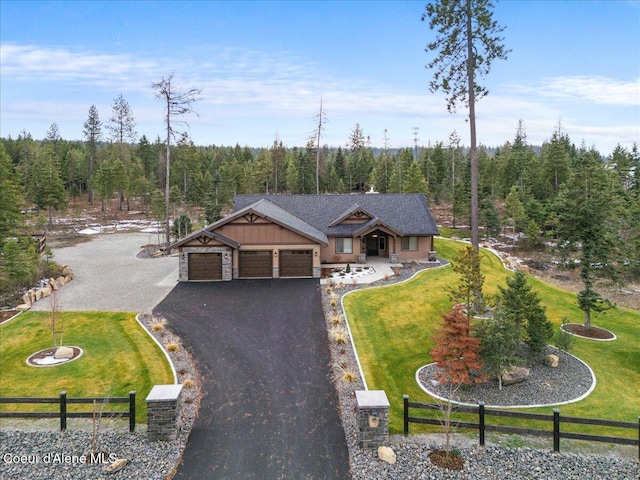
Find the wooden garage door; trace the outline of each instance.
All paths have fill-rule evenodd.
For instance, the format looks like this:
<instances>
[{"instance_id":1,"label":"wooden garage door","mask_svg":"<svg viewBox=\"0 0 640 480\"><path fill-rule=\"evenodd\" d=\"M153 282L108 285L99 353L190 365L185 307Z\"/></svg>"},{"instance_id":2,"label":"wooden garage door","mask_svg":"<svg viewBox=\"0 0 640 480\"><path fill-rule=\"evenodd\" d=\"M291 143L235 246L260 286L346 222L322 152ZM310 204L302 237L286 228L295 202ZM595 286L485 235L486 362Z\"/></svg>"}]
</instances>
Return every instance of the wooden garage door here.
<instances>
[{"instance_id":1,"label":"wooden garage door","mask_svg":"<svg viewBox=\"0 0 640 480\"><path fill-rule=\"evenodd\" d=\"M312 251L311 250L284 250L280 252L280 277L313 277Z\"/></svg>"},{"instance_id":2,"label":"wooden garage door","mask_svg":"<svg viewBox=\"0 0 640 480\"><path fill-rule=\"evenodd\" d=\"M188 272L189 280L218 280L222 279L222 258L220 253L190 253L188 256Z\"/></svg>"},{"instance_id":3,"label":"wooden garage door","mask_svg":"<svg viewBox=\"0 0 640 480\"><path fill-rule=\"evenodd\" d=\"M239 251L239 277L244 278L271 278L273 275L272 264L272 251Z\"/></svg>"}]
</instances>

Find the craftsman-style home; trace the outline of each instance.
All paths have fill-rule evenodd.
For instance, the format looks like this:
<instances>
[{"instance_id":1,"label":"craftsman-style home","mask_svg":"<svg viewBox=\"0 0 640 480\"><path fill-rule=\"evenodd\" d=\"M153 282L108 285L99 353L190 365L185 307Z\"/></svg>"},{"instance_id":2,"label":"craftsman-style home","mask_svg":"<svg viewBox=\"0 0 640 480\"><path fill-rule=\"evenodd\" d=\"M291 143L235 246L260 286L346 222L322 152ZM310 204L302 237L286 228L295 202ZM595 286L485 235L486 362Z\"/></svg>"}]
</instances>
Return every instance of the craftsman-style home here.
<instances>
[{"instance_id":1,"label":"craftsman-style home","mask_svg":"<svg viewBox=\"0 0 640 480\"><path fill-rule=\"evenodd\" d=\"M322 263L366 263L366 259L371 256L387 258L391 263L435 260L433 236L440 234L428 208L425 196L421 194L353 194L327 195L235 195L233 212L224 218L197 231L170 246L179 249L179 277L181 281L224 280L252 278L320 277Z\"/></svg>"}]
</instances>

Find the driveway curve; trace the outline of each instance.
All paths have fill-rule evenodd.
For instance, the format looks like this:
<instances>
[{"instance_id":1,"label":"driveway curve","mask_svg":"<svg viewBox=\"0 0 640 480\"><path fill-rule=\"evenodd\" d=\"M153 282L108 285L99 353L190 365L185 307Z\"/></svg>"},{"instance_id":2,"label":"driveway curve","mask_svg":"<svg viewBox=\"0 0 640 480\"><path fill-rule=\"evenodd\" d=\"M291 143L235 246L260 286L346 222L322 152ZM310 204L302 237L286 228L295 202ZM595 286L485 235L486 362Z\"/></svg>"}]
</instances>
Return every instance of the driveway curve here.
<instances>
[{"instance_id":1,"label":"driveway curve","mask_svg":"<svg viewBox=\"0 0 640 480\"><path fill-rule=\"evenodd\" d=\"M197 360L203 392L200 409L175 479L305 479L342 480L350 478L347 446L339 415L337 394L331 379L329 350L318 281L307 279L286 280L250 280L208 283L179 283L153 312L165 317L174 331Z\"/></svg>"}]
</instances>

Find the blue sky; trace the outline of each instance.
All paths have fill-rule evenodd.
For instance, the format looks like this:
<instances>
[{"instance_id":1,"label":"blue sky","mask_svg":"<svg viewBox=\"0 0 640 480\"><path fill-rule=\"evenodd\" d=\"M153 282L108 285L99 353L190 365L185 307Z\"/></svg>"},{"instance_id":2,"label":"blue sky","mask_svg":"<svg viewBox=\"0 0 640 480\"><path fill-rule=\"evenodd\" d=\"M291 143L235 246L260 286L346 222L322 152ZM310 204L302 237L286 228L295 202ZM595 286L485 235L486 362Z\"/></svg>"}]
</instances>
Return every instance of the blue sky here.
<instances>
[{"instance_id":1,"label":"blue sky","mask_svg":"<svg viewBox=\"0 0 640 480\"><path fill-rule=\"evenodd\" d=\"M321 96L328 121L322 142L333 146L344 145L357 122L373 146L382 146L386 128L390 147L413 146L413 128L417 126L420 145L446 140L454 129L467 146L469 135L465 109L449 115L443 95L429 92L430 73L425 67L430 58L424 48L433 35L421 19L425 1L285 1L281 2L215 1L37 1L0 0L0 136L16 138L23 129L41 139L54 121L65 139L80 139L90 105L96 104L103 122L108 120L114 100L121 93L132 108L139 132L153 140L163 132L163 104L155 98L151 84L172 73L179 89L202 88L202 95L195 108L200 116L188 116L190 138L197 144L270 146L277 135L287 147L304 145L314 129ZM511 51L508 61L497 61L484 82L491 93L477 104L479 142L492 147L513 140L519 119L524 121L529 144L540 144L559 127L578 145L594 146L607 156L618 143L627 148L640 141L640 1L508 0L496 3L494 18L505 28L505 44Z\"/></svg>"}]
</instances>

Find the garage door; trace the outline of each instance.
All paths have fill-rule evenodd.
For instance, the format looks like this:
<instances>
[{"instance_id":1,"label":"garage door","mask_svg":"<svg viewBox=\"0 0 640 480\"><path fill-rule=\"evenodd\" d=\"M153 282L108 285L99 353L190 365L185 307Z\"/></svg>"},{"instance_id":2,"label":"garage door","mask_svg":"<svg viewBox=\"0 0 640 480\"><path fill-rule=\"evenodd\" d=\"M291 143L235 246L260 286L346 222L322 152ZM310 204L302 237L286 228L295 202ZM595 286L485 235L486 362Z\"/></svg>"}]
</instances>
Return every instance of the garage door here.
<instances>
[{"instance_id":1,"label":"garage door","mask_svg":"<svg viewBox=\"0 0 640 480\"><path fill-rule=\"evenodd\" d=\"M312 277L313 273L312 254L312 250L285 250L280 252L280 277Z\"/></svg>"},{"instance_id":2,"label":"garage door","mask_svg":"<svg viewBox=\"0 0 640 480\"><path fill-rule=\"evenodd\" d=\"M220 253L190 253L188 256L188 274L189 280L222 280L222 259Z\"/></svg>"},{"instance_id":3,"label":"garage door","mask_svg":"<svg viewBox=\"0 0 640 480\"><path fill-rule=\"evenodd\" d=\"M239 277L244 278L271 278L273 275L272 264L272 255L271 251L239 251Z\"/></svg>"}]
</instances>

